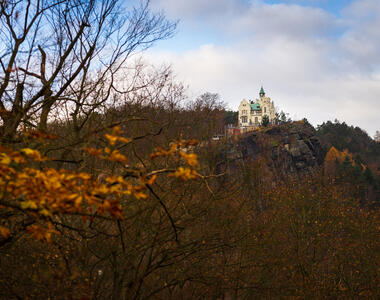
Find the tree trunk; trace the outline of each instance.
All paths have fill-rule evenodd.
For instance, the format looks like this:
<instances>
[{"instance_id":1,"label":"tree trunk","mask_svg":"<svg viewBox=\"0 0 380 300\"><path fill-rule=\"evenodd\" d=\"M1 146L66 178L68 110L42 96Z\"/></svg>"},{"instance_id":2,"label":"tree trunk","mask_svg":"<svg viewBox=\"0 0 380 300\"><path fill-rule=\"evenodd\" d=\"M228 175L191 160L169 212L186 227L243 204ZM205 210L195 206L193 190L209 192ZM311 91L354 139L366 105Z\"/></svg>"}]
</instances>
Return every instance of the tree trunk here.
<instances>
[{"instance_id":1,"label":"tree trunk","mask_svg":"<svg viewBox=\"0 0 380 300\"><path fill-rule=\"evenodd\" d=\"M1 140L1 142L6 143L11 143L15 141L16 140L17 130L21 122L22 118L22 113L13 111L14 112L9 112L3 113L2 120L3 120L3 124L0 128Z\"/></svg>"},{"instance_id":2,"label":"tree trunk","mask_svg":"<svg viewBox=\"0 0 380 300\"><path fill-rule=\"evenodd\" d=\"M47 130L47 126L48 116L55 101L55 98L50 95L52 95L52 91L49 89L47 89L47 91L45 93L40 120L38 125L38 129L42 131L46 131Z\"/></svg>"}]
</instances>

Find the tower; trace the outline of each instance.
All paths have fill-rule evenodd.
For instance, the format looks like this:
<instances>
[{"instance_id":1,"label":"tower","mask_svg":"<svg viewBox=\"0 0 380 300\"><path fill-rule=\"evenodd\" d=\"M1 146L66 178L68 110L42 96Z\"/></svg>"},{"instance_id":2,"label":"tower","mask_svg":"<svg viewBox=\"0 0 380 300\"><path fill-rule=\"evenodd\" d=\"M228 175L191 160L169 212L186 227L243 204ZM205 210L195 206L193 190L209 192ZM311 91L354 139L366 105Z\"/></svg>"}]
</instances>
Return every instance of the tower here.
<instances>
[{"instance_id":1,"label":"tower","mask_svg":"<svg viewBox=\"0 0 380 300\"><path fill-rule=\"evenodd\" d=\"M265 92L263 88L263 86L262 85L259 93L259 94L261 98L264 97L265 97Z\"/></svg>"}]
</instances>

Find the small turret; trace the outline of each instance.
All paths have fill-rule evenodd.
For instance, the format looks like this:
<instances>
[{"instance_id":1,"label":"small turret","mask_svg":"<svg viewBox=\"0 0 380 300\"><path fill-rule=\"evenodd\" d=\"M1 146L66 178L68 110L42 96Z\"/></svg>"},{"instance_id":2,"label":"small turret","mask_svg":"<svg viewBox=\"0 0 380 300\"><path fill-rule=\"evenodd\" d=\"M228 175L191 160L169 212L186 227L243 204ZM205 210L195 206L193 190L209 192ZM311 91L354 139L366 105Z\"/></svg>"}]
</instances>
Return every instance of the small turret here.
<instances>
[{"instance_id":1,"label":"small turret","mask_svg":"<svg viewBox=\"0 0 380 300\"><path fill-rule=\"evenodd\" d=\"M264 97L265 96L265 92L263 88L262 86L259 93L260 97Z\"/></svg>"}]
</instances>

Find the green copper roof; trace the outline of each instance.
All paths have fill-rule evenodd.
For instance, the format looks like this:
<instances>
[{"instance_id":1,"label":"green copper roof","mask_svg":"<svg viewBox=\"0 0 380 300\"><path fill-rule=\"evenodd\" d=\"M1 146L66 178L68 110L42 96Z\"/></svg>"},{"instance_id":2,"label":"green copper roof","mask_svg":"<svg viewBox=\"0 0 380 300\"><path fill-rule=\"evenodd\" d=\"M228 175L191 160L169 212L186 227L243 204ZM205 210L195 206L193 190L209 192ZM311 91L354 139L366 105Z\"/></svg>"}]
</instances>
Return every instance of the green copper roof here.
<instances>
[{"instance_id":1,"label":"green copper roof","mask_svg":"<svg viewBox=\"0 0 380 300\"><path fill-rule=\"evenodd\" d=\"M251 109L252 110L257 111L261 110L260 104L258 103L252 103L251 105L250 103Z\"/></svg>"},{"instance_id":2,"label":"green copper roof","mask_svg":"<svg viewBox=\"0 0 380 300\"><path fill-rule=\"evenodd\" d=\"M261 87L259 95L260 94L261 96L261 94L265 95L265 91L264 91L263 87Z\"/></svg>"}]
</instances>

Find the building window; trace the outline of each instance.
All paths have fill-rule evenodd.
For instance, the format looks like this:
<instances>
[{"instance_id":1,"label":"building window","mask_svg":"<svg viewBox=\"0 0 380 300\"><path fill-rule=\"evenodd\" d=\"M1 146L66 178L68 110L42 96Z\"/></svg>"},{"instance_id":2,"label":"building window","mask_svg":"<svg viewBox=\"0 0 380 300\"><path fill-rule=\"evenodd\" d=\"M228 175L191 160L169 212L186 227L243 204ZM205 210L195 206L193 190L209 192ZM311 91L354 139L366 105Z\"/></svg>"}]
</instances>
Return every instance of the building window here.
<instances>
[{"instance_id":1,"label":"building window","mask_svg":"<svg viewBox=\"0 0 380 300\"><path fill-rule=\"evenodd\" d=\"M241 117L242 123L247 123L247 116L243 116Z\"/></svg>"},{"instance_id":2,"label":"building window","mask_svg":"<svg viewBox=\"0 0 380 300\"><path fill-rule=\"evenodd\" d=\"M264 107L264 113L266 113L266 107Z\"/></svg>"},{"instance_id":3,"label":"building window","mask_svg":"<svg viewBox=\"0 0 380 300\"><path fill-rule=\"evenodd\" d=\"M258 121L258 117L255 117L255 122L257 125Z\"/></svg>"}]
</instances>

